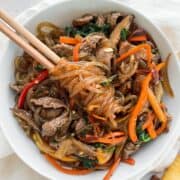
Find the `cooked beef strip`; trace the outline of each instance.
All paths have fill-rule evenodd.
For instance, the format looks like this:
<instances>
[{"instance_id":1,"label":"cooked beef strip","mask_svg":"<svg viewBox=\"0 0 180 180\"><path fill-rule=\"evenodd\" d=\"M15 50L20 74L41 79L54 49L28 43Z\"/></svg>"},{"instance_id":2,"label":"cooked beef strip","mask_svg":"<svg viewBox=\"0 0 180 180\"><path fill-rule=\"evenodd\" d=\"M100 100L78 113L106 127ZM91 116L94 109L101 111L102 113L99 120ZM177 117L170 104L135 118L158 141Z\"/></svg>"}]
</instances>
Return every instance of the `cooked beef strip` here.
<instances>
[{"instance_id":1,"label":"cooked beef strip","mask_svg":"<svg viewBox=\"0 0 180 180\"><path fill-rule=\"evenodd\" d=\"M107 16L107 23L111 25L111 26L113 29L118 22L119 19L120 21L123 17L122 13L118 12L111 12L113 13L109 13Z\"/></svg>"},{"instance_id":2,"label":"cooked beef strip","mask_svg":"<svg viewBox=\"0 0 180 180\"><path fill-rule=\"evenodd\" d=\"M78 133L86 127L86 125L85 121L81 118L76 122L75 129L75 131Z\"/></svg>"},{"instance_id":3,"label":"cooked beef strip","mask_svg":"<svg viewBox=\"0 0 180 180\"><path fill-rule=\"evenodd\" d=\"M24 121L35 130L38 131L39 131L39 128L38 127L34 122L32 118L32 114L24 110L15 108L13 108L11 109L14 115Z\"/></svg>"},{"instance_id":4,"label":"cooked beef strip","mask_svg":"<svg viewBox=\"0 0 180 180\"><path fill-rule=\"evenodd\" d=\"M103 48L99 48L96 52L96 56L97 60L101 62L109 67L110 70L111 67L111 62L114 56L114 52L112 48L107 48L109 47L105 48L107 47L101 47Z\"/></svg>"},{"instance_id":5,"label":"cooked beef strip","mask_svg":"<svg viewBox=\"0 0 180 180\"><path fill-rule=\"evenodd\" d=\"M66 44L62 43L60 44L56 44L56 45L52 47L52 50L57 54L62 57L68 57L73 55L73 46Z\"/></svg>"},{"instance_id":6,"label":"cooked beef strip","mask_svg":"<svg viewBox=\"0 0 180 180\"><path fill-rule=\"evenodd\" d=\"M20 93L24 86L22 85L10 84L10 88L16 92L16 93Z\"/></svg>"},{"instance_id":7,"label":"cooked beef strip","mask_svg":"<svg viewBox=\"0 0 180 180\"><path fill-rule=\"evenodd\" d=\"M97 49L98 45L100 42L104 37L104 35L100 33L93 33L89 34L86 38L83 39L80 49L80 57L85 56L92 55L93 51L95 51Z\"/></svg>"},{"instance_id":8,"label":"cooked beef strip","mask_svg":"<svg viewBox=\"0 0 180 180\"><path fill-rule=\"evenodd\" d=\"M103 15L98 15L96 22L97 25L99 26L103 26L106 22L106 17Z\"/></svg>"},{"instance_id":9,"label":"cooked beef strip","mask_svg":"<svg viewBox=\"0 0 180 180\"><path fill-rule=\"evenodd\" d=\"M138 67L138 61L133 57L135 56L131 56L129 60L121 62L121 64L119 66L119 71L118 76L119 74L119 80L121 84L123 83L132 77L135 73Z\"/></svg>"},{"instance_id":10,"label":"cooked beef strip","mask_svg":"<svg viewBox=\"0 0 180 180\"><path fill-rule=\"evenodd\" d=\"M126 159L130 157L128 156L130 156L135 153L135 152L139 150L140 146L140 144L135 144L131 142L127 142L124 147L122 157L123 155L123 159Z\"/></svg>"},{"instance_id":11,"label":"cooked beef strip","mask_svg":"<svg viewBox=\"0 0 180 180\"><path fill-rule=\"evenodd\" d=\"M40 112L39 113L40 116L43 120L44 121L52 119L57 117L61 114L63 110L61 109L47 109L41 108Z\"/></svg>"},{"instance_id":12,"label":"cooked beef strip","mask_svg":"<svg viewBox=\"0 0 180 180\"><path fill-rule=\"evenodd\" d=\"M86 14L88 15L84 15L84 16L73 20L72 25L73 23L73 26L77 27L85 25L92 21L94 18L94 16L90 14Z\"/></svg>"},{"instance_id":13,"label":"cooked beef strip","mask_svg":"<svg viewBox=\"0 0 180 180\"><path fill-rule=\"evenodd\" d=\"M42 135L45 136L51 136L55 135L56 131L58 130L62 136L65 135L68 129L71 122L71 120L68 116L68 113L66 112L65 111L62 115L56 118L46 122L42 125Z\"/></svg>"},{"instance_id":14,"label":"cooked beef strip","mask_svg":"<svg viewBox=\"0 0 180 180\"><path fill-rule=\"evenodd\" d=\"M44 108L51 108L53 109L66 108L65 104L59 99L50 97L42 97L38 99L32 99L29 101L37 106L42 106Z\"/></svg>"}]
</instances>

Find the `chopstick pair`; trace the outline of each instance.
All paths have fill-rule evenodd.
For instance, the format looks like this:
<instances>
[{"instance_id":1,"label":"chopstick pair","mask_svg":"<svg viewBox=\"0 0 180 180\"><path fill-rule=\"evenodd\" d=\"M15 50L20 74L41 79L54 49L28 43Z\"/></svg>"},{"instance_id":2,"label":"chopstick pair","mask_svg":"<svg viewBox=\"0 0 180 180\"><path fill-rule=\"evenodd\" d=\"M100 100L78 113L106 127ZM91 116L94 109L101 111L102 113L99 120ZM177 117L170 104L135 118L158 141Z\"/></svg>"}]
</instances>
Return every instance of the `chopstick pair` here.
<instances>
[{"instance_id":1,"label":"chopstick pair","mask_svg":"<svg viewBox=\"0 0 180 180\"><path fill-rule=\"evenodd\" d=\"M17 22L4 11L2 10L0 10L0 31L3 33L13 41L17 44L24 49L24 51L34 58L34 59L45 67L45 68L50 69L52 68L59 62L60 58L59 56L58 56L44 44L38 39L30 32L25 28Z\"/></svg>"}]
</instances>

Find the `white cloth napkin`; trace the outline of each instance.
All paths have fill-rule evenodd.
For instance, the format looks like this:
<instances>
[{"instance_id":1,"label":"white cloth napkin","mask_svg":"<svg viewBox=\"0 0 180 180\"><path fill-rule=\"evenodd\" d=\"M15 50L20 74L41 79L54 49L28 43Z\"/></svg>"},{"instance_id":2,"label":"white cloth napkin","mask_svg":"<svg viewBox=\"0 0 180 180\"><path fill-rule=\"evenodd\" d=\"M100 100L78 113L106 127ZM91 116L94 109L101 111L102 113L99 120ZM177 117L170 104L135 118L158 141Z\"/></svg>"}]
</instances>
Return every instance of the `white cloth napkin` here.
<instances>
[{"instance_id":1,"label":"white cloth napkin","mask_svg":"<svg viewBox=\"0 0 180 180\"><path fill-rule=\"evenodd\" d=\"M138 10L145 15L151 19L154 23L160 27L162 31L166 34L172 44L174 49L177 53L180 52L180 15L179 11L180 5L180 0L139 0L120 0L123 2ZM22 163L13 152L0 130L0 177L7 180L22 179L30 180L31 179L39 179L37 180L45 179L26 166L23 162ZM24 0L20 2L19 0L5 0L7 1L0 0L0 7L8 11L11 15L15 16L24 10L41 1L42 0ZM159 167L153 171L160 172L173 160L178 148L180 150L180 138L179 140L173 149L165 159L161 162L159 162ZM0 33L0 59L5 47L6 43L6 39ZM151 174L147 174L143 179L148 180Z\"/></svg>"}]
</instances>

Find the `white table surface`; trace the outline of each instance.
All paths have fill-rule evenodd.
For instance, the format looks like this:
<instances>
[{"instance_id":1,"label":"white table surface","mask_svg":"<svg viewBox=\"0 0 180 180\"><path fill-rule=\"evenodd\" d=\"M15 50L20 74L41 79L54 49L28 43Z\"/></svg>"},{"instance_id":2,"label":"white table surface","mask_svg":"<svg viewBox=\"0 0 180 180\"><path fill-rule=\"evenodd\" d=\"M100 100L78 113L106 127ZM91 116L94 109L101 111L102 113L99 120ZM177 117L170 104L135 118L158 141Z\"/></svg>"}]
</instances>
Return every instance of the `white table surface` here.
<instances>
[{"instance_id":1,"label":"white table surface","mask_svg":"<svg viewBox=\"0 0 180 180\"><path fill-rule=\"evenodd\" d=\"M176 51L180 50L180 0L120 0L130 5L140 11L147 16L157 24L164 32L170 39L173 46ZM32 170L26 165L14 154L0 160L0 179L9 180L14 180L18 179L23 180L45 180L45 179ZM27 8L31 7L42 0L0 0L0 8L5 9L10 14L15 17L17 15ZM7 143L0 131L0 147L5 146ZM4 49L3 43L1 40L0 45L0 58ZM10 153L10 149L7 146L7 154Z\"/></svg>"}]
</instances>

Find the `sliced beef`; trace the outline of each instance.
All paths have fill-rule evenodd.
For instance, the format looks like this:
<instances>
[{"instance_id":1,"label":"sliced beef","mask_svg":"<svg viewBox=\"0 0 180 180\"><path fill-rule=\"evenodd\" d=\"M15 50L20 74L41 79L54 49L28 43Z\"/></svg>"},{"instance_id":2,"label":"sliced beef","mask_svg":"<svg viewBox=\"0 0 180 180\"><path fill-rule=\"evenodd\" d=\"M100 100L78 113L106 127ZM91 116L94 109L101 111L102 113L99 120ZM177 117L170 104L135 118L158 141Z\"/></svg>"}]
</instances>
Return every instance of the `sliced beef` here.
<instances>
[{"instance_id":1,"label":"sliced beef","mask_svg":"<svg viewBox=\"0 0 180 180\"><path fill-rule=\"evenodd\" d=\"M80 151L78 152L83 152L84 154L89 156L91 157L95 156L93 157L96 157L95 147L94 149L93 147L83 143L82 142L77 140L74 138L72 138L72 143L74 146L76 148Z\"/></svg>"},{"instance_id":2,"label":"sliced beef","mask_svg":"<svg viewBox=\"0 0 180 180\"><path fill-rule=\"evenodd\" d=\"M76 122L75 126L75 130L77 134L80 132L85 128L86 128L86 124L84 120L81 118Z\"/></svg>"},{"instance_id":3,"label":"sliced beef","mask_svg":"<svg viewBox=\"0 0 180 180\"><path fill-rule=\"evenodd\" d=\"M69 117L67 112L64 112L62 115L56 118L44 123L42 126L42 135L45 136L51 136L55 135L55 134L57 131L58 130L62 136L65 135L68 129L71 122L71 119Z\"/></svg>"},{"instance_id":4,"label":"sliced beef","mask_svg":"<svg viewBox=\"0 0 180 180\"><path fill-rule=\"evenodd\" d=\"M96 51L96 56L97 60L108 66L110 69L111 67L111 62L114 56L114 52L112 48L104 47L100 48Z\"/></svg>"},{"instance_id":5,"label":"sliced beef","mask_svg":"<svg viewBox=\"0 0 180 180\"><path fill-rule=\"evenodd\" d=\"M93 147L83 143L82 142L77 140L74 138L69 138L67 139L66 139L60 143L59 148L57 151L57 155L60 154L66 156L71 155L82 156L95 157L96 157L95 147L94 149Z\"/></svg>"},{"instance_id":6,"label":"sliced beef","mask_svg":"<svg viewBox=\"0 0 180 180\"><path fill-rule=\"evenodd\" d=\"M129 157L130 156L139 150L140 146L140 144L135 144L131 142L130 142L126 143L126 145L124 146L123 153L123 159L128 159Z\"/></svg>"},{"instance_id":7,"label":"sliced beef","mask_svg":"<svg viewBox=\"0 0 180 180\"><path fill-rule=\"evenodd\" d=\"M87 36L87 37L83 39L82 44L80 48L80 57L91 55L93 54L93 50L94 52L97 48L99 44L104 37L104 35L100 33L93 33Z\"/></svg>"},{"instance_id":8,"label":"sliced beef","mask_svg":"<svg viewBox=\"0 0 180 180\"><path fill-rule=\"evenodd\" d=\"M138 67L138 61L133 57L135 56L131 56L130 60L124 61L119 65L119 79L121 83L123 83L134 75Z\"/></svg>"},{"instance_id":9,"label":"sliced beef","mask_svg":"<svg viewBox=\"0 0 180 180\"><path fill-rule=\"evenodd\" d=\"M129 50L135 46L131 44L127 41L124 41L120 43L119 51L119 55L121 55L128 51Z\"/></svg>"},{"instance_id":10,"label":"sliced beef","mask_svg":"<svg viewBox=\"0 0 180 180\"><path fill-rule=\"evenodd\" d=\"M13 108L12 111L14 115L24 121L35 130L38 131L39 131L39 128L38 127L34 122L32 118L32 115L28 112L24 110L20 109Z\"/></svg>"},{"instance_id":11,"label":"sliced beef","mask_svg":"<svg viewBox=\"0 0 180 180\"><path fill-rule=\"evenodd\" d=\"M10 83L10 88L16 92L16 93L20 93L24 86L23 85L11 84Z\"/></svg>"},{"instance_id":12,"label":"sliced beef","mask_svg":"<svg viewBox=\"0 0 180 180\"><path fill-rule=\"evenodd\" d=\"M85 25L91 22L94 18L94 16L90 14L86 14L88 15L85 15L79 18L73 20L72 25L73 23L73 26L77 27Z\"/></svg>"},{"instance_id":13,"label":"sliced beef","mask_svg":"<svg viewBox=\"0 0 180 180\"><path fill-rule=\"evenodd\" d=\"M60 44L56 44L56 45L52 47L52 49L55 53L61 57L68 57L73 55L73 46L66 44L62 43Z\"/></svg>"},{"instance_id":14,"label":"sliced beef","mask_svg":"<svg viewBox=\"0 0 180 180\"><path fill-rule=\"evenodd\" d=\"M45 109L41 107L40 106L39 116L45 120L49 120L57 117L60 116L61 112L62 114L63 109Z\"/></svg>"},{"instance_id":15,"label":"sliced beef","mask_svg":"<svg viewBox=\"0 0 180 180\"><path fill-rule=\"evenodd\" d=\"M139 93L141 89L141 86L143 79L144 81L145 75L138 75L136 76L135 77L135 78L133 82L133 88L132 88L134 93L136 94L140 94Z\"/></svg>"},{"instance_id":16,"label":"sliced beef","mask_svg":"<svg viewBox=\"0 0 180 180\"><path fill-rule=\"evenodd\" d=\"M123 17L122 13L118 12L113 12L107 15L107 23L111 25L112 28L116 26L115 25L119 22L118 21L122 19Z\"/></svg>"},{"instance_id":17,"label":"sliced beef","mask_svg":"<svg viewBox=\"0 0 180 180\"><path fill-rule=\"evenodd\" d=\"M103 15L98 15L97 17L96 24L99 26L103 26L106 22L106 17Z\"/></svg>"},{"instance_id":18,"label":"sliced beef","mask_svg":"<svg viewBox=\"0 0 180 180\"><path fill-rule=\"evenodd\" d=\"M36 99L32 99L29 101L37 106L42 106L44 108L51 108L53 109L66 108L65 104L59 99L50 97L43 97Z\"/></svg>"}]
</instances>

